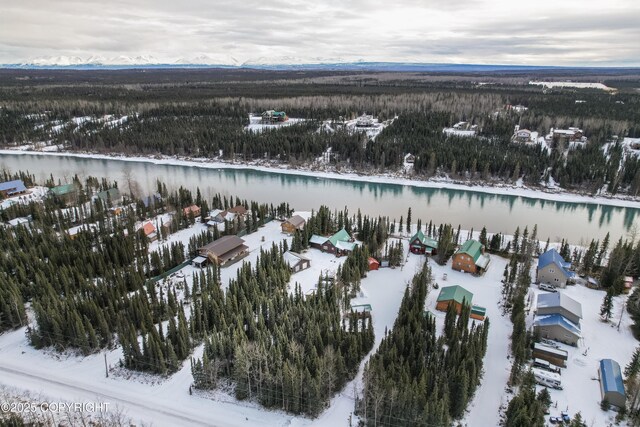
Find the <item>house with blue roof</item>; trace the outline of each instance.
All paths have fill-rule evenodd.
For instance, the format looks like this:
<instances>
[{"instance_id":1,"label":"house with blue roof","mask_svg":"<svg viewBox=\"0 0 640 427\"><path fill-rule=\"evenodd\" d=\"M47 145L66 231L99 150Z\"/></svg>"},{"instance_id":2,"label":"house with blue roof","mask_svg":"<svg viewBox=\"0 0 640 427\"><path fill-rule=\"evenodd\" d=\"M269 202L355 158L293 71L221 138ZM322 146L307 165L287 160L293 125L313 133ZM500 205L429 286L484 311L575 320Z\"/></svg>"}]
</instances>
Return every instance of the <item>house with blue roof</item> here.
<instances>
[{"instance_id":1,"label":"house with blue roof","mask_svg":"<svg viewBox=\"0 0 640 427\"><path fill-rule=\"evenodd\" d=\"M541 293L537 295L536 314L533 327L536 333L543 338L551 339L571 345L576 345L581 337L581 331L580 322L582 318L582 308L579 302L569 297L563 293L558 292L556 293Z\"/></svg>"},{"instance_id":2,"label":"house with blue roof","mask_svg":"<svg viewBox=\"0 0 640 427\"><path fill-rule=\"evenodd\" d=\"M0 194L1 198L5 198L25 193L27 192L27 188L22 180L15 180L11 181L5 182L0 183Z\"/></svg>"},{"instance_id":3,"label":"house with blue roof","mask_svg":"<svg viewBox=\"0 0 640 427\"><path fill-rule=\"evenodd\" d=\"M575 276L574 272L570 271L571 263L564 260L563 258L556 249L550 249L538 257L537 282L549 284L553 286L562 288L566 287L568 280Z\"/></svg>"},{"instance_id":4,"label":"house with blue roof","mask_svg":"<svg viewBox=\"0 0 640 427\"><path fill-rule=\"evenodd\" d=\"M560 314L553 314L551 315L546 315L536 316L534 320L534 331L539 334L542 338L550 339L571 345L576 346L581 337L581 332L580 325L572 322Z\"/></svg>"},{"instance_id":5,"label":"house with blue roof","mask_svg":"<svg viewBox=\"0 0 640 427\"><path fill-rule=\"evenodd\" d=\"M602 399L610 404L619 408L624 408L626 404L626 398L623 378L619 364L615 361L611 359L601 359L599 366L599 376Z\"/></svg>"}]
</instances>

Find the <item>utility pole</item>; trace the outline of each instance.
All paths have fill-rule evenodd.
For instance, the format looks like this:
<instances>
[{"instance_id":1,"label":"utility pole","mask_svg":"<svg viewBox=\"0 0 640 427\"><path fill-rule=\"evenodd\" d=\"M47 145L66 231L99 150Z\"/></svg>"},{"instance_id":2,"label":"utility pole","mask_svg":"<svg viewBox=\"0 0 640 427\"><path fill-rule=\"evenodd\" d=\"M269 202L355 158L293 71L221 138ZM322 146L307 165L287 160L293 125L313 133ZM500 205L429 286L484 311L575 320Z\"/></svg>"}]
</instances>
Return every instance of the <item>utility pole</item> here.
<instances>
[{"instance_id":1,"label":"utility pole","mask_svg":"<svg viewBox=\"0 0 640 427\"><path fill-rule=\"evenodd\" d=\"M107 359L106 350L104 354L105 370L106 378L110 377L109 376L108 372Z\"/></svg>"}]
</instances>

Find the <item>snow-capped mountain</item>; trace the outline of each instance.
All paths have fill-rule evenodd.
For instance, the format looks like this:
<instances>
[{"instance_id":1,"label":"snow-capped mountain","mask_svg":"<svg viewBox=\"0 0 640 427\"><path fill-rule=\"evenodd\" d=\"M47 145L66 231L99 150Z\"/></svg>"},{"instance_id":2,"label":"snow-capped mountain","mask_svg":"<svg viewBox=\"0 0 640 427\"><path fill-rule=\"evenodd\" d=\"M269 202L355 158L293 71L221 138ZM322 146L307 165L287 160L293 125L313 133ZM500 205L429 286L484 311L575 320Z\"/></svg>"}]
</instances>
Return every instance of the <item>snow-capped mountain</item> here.
<instances>
[{"instance_id":1,"label":"snow-capped mountain","mask_svg":"<svg viewBox=\"0 0 640 427\"><path fill-rule=\"evenodd\" d=\"M92 55L87 57L73 56L60 56L38 57L23 62L19 65L25 66L48 67L93 66L127 66L176 65L213 65L236 66L240 66L240 61L231 56L225 55L210 55L205 54L189 58L183 58L162 60L150 55L130 56L122 55L114 57L106 57L99 55Z\"/></svg>"}]
</instances>

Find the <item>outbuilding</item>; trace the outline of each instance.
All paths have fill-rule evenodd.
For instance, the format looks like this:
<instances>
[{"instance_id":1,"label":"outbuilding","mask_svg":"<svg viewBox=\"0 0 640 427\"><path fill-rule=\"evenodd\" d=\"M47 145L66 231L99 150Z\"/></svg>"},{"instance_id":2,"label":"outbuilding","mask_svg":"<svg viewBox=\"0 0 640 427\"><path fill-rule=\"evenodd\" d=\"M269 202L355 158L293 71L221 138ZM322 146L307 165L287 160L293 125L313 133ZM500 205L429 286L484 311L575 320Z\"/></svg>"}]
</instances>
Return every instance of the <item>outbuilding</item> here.
<instances>
[{"instance_id":1,"label":"outbuilding","mask_svg":"<svg viewBox=\"0 0 640 427\"><path fill-rule=\"evenodd\" d=\"M534 358L541 359L560 367L565 367L568 359L568 352L565 350L553 347L540 343L535 343L533 349L532 355Z\"/></svg>"},{"instance_id":2,"label":"outbuilding","mask_svg":"<svg viewBox=\"0 0 640 427\"><path fill-rule=\"evenodd\" d=\"M450 304L455 304L457 313L460 314L463 304L471 304L473 296L472 293L460 286L455 285L453 286L443 287L440 291L436 305L437 310L446 312Z\"/></svg>"},{"instance_id":3,"label":"outbuilding","mask_svg":"<svg viewBox=\"0 0 640 427\"><path fill-rule=\"evenodd\" d=\"M579 325L572 322L560 314L553 314L549 315L536 316L534 320L534 331L544 338L550 339L575 346L581 338L581 330Z\"/></svg>"},{"instance_id":4,"label":"outbuilding","mask_svg":"<svg viewBox=\"0 0 640 427\"><path fill-rule=\"evenodd\" d=\"M619 364L615 361L611 359L601 359L599 366L599 377L602 400L606 401L610 404L619 408L624 408L626 404L626 397L624 385L624 382Z\"/></svg>"},{"instance_id":5,"label":"outbuilding","mask_svg":"<svg viewBox=\"0 0 640 427\"><path fill-rule=\"evenodd\" d=\"M372 257L369 257L368 260L368 267L369 271L374 271L379 269L380 265L379 261L376 259Z\"/></svg>"},{"instance_id":6,"label":"outbuilding","mask_svg":"<svg viewBox=\"0 0 640 427\"><path fill-rule=\"evenodd\" d=\"M305 219L298 215L293 215L292 217L286 220L281 224L281 228L283 233L292 234L297 230L303 230L305 223Z\"/></svg>"},{"instance_id":7,"label":"outbuilding","mask_svg":"<svg viewBox=\"0 0 640 427\"><path fill-rule=\"evenodd\" d=\"M292 273L294 273L310 268L311 260L308 258L296 252L290 251L286 251L283 255L285 261L289 266Z\"/></svg>"}]
</instances>

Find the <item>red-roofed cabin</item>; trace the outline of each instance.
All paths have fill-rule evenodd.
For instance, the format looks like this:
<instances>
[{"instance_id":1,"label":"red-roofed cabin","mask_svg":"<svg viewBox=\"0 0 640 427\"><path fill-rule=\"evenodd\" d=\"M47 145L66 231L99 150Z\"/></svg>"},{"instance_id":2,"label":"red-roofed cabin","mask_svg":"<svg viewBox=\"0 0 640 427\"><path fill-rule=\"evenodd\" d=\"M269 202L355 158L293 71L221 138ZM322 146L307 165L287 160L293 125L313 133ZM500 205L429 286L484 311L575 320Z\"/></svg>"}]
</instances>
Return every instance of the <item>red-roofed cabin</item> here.
<instances>
[{"instance_id":1,"label":"red-roofed cabin","mask_svg":"<svg viewBox=\"0 0 640 427\"><path fill-rule=\"evenodd\" d=\"M150 222L147 223L143 225L143 232L150 242L157 240L157 232L155 226Z\"/></svg>"},{"instance_id":2,"label":"red-roofed cabin","mask_svg":"<svg viewBox=\"0 0 640 427\"><path fill-rule=\"evenodd\" d=\"M369 271L379 270L380 264L375 258L369 257L368 260Z\"/></svg>"}]
</instances>

